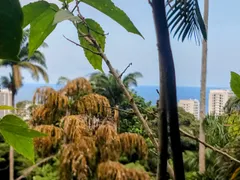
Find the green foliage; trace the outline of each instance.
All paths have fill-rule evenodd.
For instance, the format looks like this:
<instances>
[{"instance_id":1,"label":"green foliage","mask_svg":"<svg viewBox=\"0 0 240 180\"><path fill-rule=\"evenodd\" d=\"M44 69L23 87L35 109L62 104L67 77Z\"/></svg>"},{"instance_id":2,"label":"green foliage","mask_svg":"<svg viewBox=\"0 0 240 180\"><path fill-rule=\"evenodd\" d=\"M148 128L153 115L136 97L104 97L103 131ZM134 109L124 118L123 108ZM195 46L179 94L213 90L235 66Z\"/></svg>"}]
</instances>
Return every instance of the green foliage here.
<instances>
[{"instance_id":1,"label":"green foliage","mask_svg":"<svg viewBox=\"0 0 240 180\"><path fill-rule=\"evenodd\" d=\"M48 2L44 1L36 1L38 2L30 3L28 4L23 7L22 9L24 16L23 28L24 28L28 25L32 23L34 21L42 14L50 8L50 4Z\"/></svg>"},{"instance_id":2,"label":"green foliage","mask_svg":"<svg viewBox=\"0 0 240 180\"><path fill-rule=\"evenodd\" d=\"M58 0L60 1L68 4L72 2L74 0Z\"/></svg>"},{"instance_id":3,"label":"green foliage","mask_svg":"<svg viewBox=\"0 0 240 180\"><path fill-rule=\"evenodd\" d=\"M50 4L50 7L43 13L34 20L30 25L30 31L29 50L29 57L31 57L33 55L34 51L38 49L51 32L55 29L56 25L52 25L54 18L55 15L59 8L54 4Z\"/></svg>"},{"instance_id":4,"label":"green foliage","mask_svg":"<svg viewBox=\"0 0 240 180\"><path fill-rule=\"evenodd\" d=\"M97 47L96 43L100 46L104 53L105 41L105 37L104 32L100 25L93 20L87 18L83 23L75 24L82 20L78 17L73 15L73 13L65 9L59 10L56 4L52 4L45 1L39 1L37 2L31 3L23 7L24 16L27 17L24 22L23 28L30 24L30 30L29 53L29 57L33 54L36 49L40 46L47 37L55 28L57 24L65 20L69 20L73 22L78 30L79 39L81 44L84 48L85 55L89 61L92 66L96 69L102 71L102 57L98 54L102 51L99 49L95 47ZM115 6L111 0L105 0L101 1L95 0L83 0L83 2L95 8L101 12L105 14L114 20L122 26L128 31L142 36L126 14L122 10ZM96 39L96 42L86 37L89 33ZM66 5L73 1L71 0L59 0Z\"/></svg>"},{"instance_id":5,"label":"green foliage","mask_svg":"<svg viewBox=\"0 0 240 180\"><path fill-rule=\"evenodd\" d=\"M205 130L206 140L209 144L222 148L229 142L230 138L228 131L228 126L226 126L227 121L227 117L225 116L213 117L215 116L207 116L204 122L204 126Z\"/></svg>"},{"instance_id":6,"label":"green foliage","mask_svg":"<svg viewBox=\"0 0 240 180\"><path fill-rule=\"evenodd\" d=\"M230 114L239 113L240 111L240 98L236 97L238 96L232 96L234 97L230 97L226 103L224 107L224 112L228 114Z\"/></svg>"},{"instance_id":7,"label":"green foliage","mask_svg":"<svg viewBox=\"0 0 240 180\"><path fill-rule=\"evenodd\" d=\"M231 72L231 78L230 85L232 90L237 97L240 98L240 75L234 72Z\"/></svg>"},{"instance_id":8,"label":"green foliage","mask_svg":"<svg viewBox=\"0 0 240 180\"><path fill-rule=\"evenodd\" d=\"M126 14L126 13L119 8L115 6L113 2L110 0L100 0L102 1L96 0L83 0L81 1L95 8L106 15L114 20L127 30L129 32L133 32L131 33L137 34L143 37Z\"/></svg>"},{"instance_id":9,"label":"green foliage","mask_svg":"<svg viewBox=\"0 0 240 180\"><path fill-rule=\"evenodd\" d=\"M112 107L119 106L119 104L121 109L122 108L120 104L121 104L124 100L127 103L129 108L131 107L126 99L123 91L112 74L94 73L90 75L90 81L92 85L95 92L104 96L108 98ZM142 75L140 72L133 72L135 73L131 73L124 75L126 76L121 77L125 86L126 87L130 90L131 87L137 86L137 79L143 76Z\"/></svg>"},{"instance_id":10,"label":"green foliage","mask_svg":"<svg viewBox=\"0 0 240 180\"><path fill-rule=\"evenodd\" d=\"M92 66L96 69L103 71L102 68L102 57L95 53L98 53L98 49L90 42L83 36L89 33L90 30L91 35L95 38L97 42L100 46L103 51L104 51L105 47L105 42L106 36L105 38L104 32L100 25L95 21L91 19L86 19L85 22L87 23L80 23L77 25L79 38L80 42L83 47L85 47L84 50L85 55Z\"/></svg>"},{"instance_id":11,"label":"green foliage","mask_svg":"<svg viewBox=\"0 0 240 180\"><path fill-rule=\"evenodd\" d=\"M0 49L0 58L3 59L7 59L18 60L18 56L20 48L20 46L22 38L22 32L23 14L18 0L3 0L5 1L0 1Z\"/></svg>"},{"instance_id":12,"label":"green foliage","mask_svg":"<svg viewBox=\"0 0 240 180\"><path fill-rule=\"evenodd\" d=\"M12 115L6 115L1 119L0 124L0 131L6 141L7 142L12 146L13 146L15 150L26 157L32 161L34 161L34 153L33 138L36 137L40 137L45 135L43 134L33 130L29 129L26 123L21 119L16 116Z\"/></svg>"},{"instance_id":13,"label":"green foliage","mask_svg":"<svg viewBox=\"0 0 240 180\"><path fill-rule=\"evenodd\" d=\"M55 29L56 25L53 25L53 21L56 13L59 9L57 5L50 3L45 2L47 1L39 1L37 2L31 3L23 7L24 17L30 17L25 20L24 24L26 27L29 23L30 24L30 28L29 49L29 57L31 57L36 50L42 45L44 41L53 30Z\"/></svg>"},{"instance_id":14,"label":"green foliage","mask_svg":"<svg viewBox=\"0 0 240 180\"><path fill-rule=\"evenodd\" d=\"M81 22L81 20L78 16L74 16L70 11L66 10L60 9L55 15L53 23L53 25L57 24L65 20L69 20L75 22Z\"/></svg>"},{"instance_id":15,"label":"green foliage","mask_svg":"<svg viewBox=\"0 0 240 180\"><path fill-rule=\"evenodd\" d=\"M240 119L239 114L235 113L233 113L229 116L227 116L226 122L226 126L228 126L228 132L230 137L234 139L240 136Z\"/></svg>"},{"instance_id":16,"label":"green foliage","mask_svg":"<svg viewBox=\"0 0 240 180\"><path fill-rule=\"evenodd\" d=\"M139 170L144 171L146 171L144 167L145 166L142 166L138 161L134 163L132 162L125 165L126 168Z\"/></svg>"},{"instance_id":17,"label":"green foliage","mask_svg":"<svg viewBox=\"0 0 240 180\"><path fill-rule=\"evenodd\" d=\"M34 174L32 178L34 180L59 180L59 160L55 158L53 163L50 163L52 162L46 164L41 167L39 167L35 169L33 174Z\"/></svg>"}]
</instances>

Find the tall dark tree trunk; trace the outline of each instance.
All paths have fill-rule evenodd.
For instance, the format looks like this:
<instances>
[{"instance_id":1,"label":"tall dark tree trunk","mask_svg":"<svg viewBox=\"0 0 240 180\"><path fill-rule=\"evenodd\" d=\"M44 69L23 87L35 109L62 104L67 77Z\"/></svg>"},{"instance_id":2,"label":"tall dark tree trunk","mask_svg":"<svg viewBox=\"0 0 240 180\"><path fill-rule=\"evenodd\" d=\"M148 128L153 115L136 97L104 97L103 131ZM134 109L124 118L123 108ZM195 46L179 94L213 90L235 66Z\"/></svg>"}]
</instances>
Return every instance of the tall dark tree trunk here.
<instances>
[{"instance_id":1,"label":"tall dark tree trunk","mask_svg":"<svg viewBox=\"0 0 240 180\"><path fill-rule=\"evenodd\" d=\"M200 102L200 120L199 135L199 139L203 142L205 142L205 134L203 126L203 124L205 117L206 98L206 86L207 68L207 50L208 52L207 41L205 40L203 40L202 45L202 58L201 77L201 83ZM199 171L200 173L204 173L206 168L205 161L205 146L201 143L199 143ZM208 23L209 5L209 0L204 0L204 21L206 29L206 32L208 32Z\"/></svg>"},{"instance_id":2,"label":"tall dark tree trunk","mask_svg":"<svg viewBox=\"0 0 240 180\"><path fill-rule=\"evenodd\" d=\"M175 177L176 180L185 180L183 161L181 141L180 140L179 124L178 117L177 101L176 94L176 88L175 71L172 53L170 43L169 34L166 16L165 5L165 0L152 0L151 3L153 11L153 15L154 19L157 38L157 43L159 59L160 73L160 93L161 94L160 106L165 107L160 110L161 115L163 119L159 121L162 126L162 128L166 128L166 117L169 122L170 130L171 150L172 148L173 161ZM160 176L158 176L158 179L165 180L166 178L166 157L162 157L162 154L159 159L165 161L160 163L162 167L158 168L164 172L160 172ZM162 144L161 150L166 153L167 144L165 141L167 141L167 128L161 131L160 141L164 141L165 143L161 142Z\"/></svg>"},{"instance_id":3,"label":"tall dark tree trunk","mask_svg":"<svg viewBox=\"0 0 240 180\"><path fill-rule=\"evenodd\" d=\"M9 180L14 180L14 150L12 146L10 146L9 155ZM12 90L12 98L11 96L12 100L12 107L15 107L15 92L16 91ZM13 110L13 114L14 112L16 110Z\"/></svg>"}]
</instances>

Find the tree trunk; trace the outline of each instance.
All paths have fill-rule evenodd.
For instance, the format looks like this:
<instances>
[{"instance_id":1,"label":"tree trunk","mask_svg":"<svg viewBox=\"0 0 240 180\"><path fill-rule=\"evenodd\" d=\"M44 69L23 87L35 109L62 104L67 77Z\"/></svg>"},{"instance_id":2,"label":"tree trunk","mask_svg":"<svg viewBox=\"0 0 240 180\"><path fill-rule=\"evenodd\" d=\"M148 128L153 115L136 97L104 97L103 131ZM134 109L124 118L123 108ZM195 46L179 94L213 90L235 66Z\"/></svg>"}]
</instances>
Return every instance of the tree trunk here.
<instances>
[{"instance_id":1,"label":"tree trunk","mask_svg":"<svg viewBox=\"0 0 240 180\"><path fill-rule=\"evenodd\" d=\"M207 67L207 49L208 51L207 45L207 41L203 40L202 43L202 58L201 77L201 83L200 102L200 120L199 135L199 139L203 142L205 142L205 134L203 126L203 124L205 117L206 98L206 85ZM199 143L199 171L200 173L204 173L206 168L205 165L205 147L203 144ZM204 21L206 28L206 32L208 32L208 22L209 4L209 0L204 0Z\"/></svg>"},{"instance_id":2,"label":"tree trunk","mask_svg":"<svg viewBox=\"0 0 240 180\"><path fill-rule=\"evenodd\" d=\"M14 180L14 150L12 146L10 146L9 157L9 180ZM15 107L15 93L13 89L12 92L12 107ZM16 110L13 110L13 114L14 112Z\"/></svg>"},{"instance_id":3,"label":"tree trunk","mask_svg":"<svg viewBox=\"0 0 240 180\"><path fill-rule=\"evenodd\" d=\"M166 16L165 5L165 0L152 0L151 4L152 6L155 26L157 38L157 43L159 60L160 70L160 81L161 93L160 91L162 101L161 104L166 107L162 110L166 109L166 115L169 122L170 129L171 149L172 149L173 161L175 177L176 180L183 180L185 179L183 162L182 149L180 138L179 126L178 115L177 103L176 92L176 88L175 71L172 53L170 43L169 34ZM157 178L163 180L167 177L163 174L166 172L162 172L163 177L159 177ZM161 140L166 140L166 138L161 137L160 141ZM167 129L166 128L162 134L167 132ZM163 166L166 166L166 162L164 162ZM161 169L165 171L165 168L159 168ZM164 118L164 113L159 112L162 114ZM165 124L168 122L162 122Z\"/></svg>"}]
</instances>

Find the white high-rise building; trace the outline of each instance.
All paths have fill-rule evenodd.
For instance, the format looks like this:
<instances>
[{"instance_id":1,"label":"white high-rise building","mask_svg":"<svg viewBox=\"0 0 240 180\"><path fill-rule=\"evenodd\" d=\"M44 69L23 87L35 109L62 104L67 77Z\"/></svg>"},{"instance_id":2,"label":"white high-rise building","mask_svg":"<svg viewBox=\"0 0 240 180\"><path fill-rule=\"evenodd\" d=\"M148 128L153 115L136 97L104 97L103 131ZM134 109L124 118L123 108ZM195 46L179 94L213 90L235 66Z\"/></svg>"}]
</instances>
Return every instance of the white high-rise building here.
<instances>
[{"instance_id":1,"label":"white high-rise building","mask_svg":"<svg viewBox=\"0 0 240 180\"><path fill-rule=\"evenodd\" d=\"M233 96L234 95L232 91L228 90L224 90L221 89L217 90L210 90L209 97L208 112L210 115L214 115L216 116L220 115L224 113L224 111L223 109L225 105L229 98Z\"/></svg>"},{"instance_id":2,"label":"white high-rise building","mask_svg":"<svg viewBox=\"0 0 240 180\"><path fill-rule=\"evenodd\" d=\"M186 100L181 100L178 102L178 106L183 108L185 111L190 113L194 115L196 119L199 119L199 101L196 99L184 99Z\"/></svg>"},{"instance_id":3,"label":"white high-rise building","mask_svg":"<svg viewBox=\"0 0 240 180\"><path fill-rule=\"evenodd\" d=\"M12 97L12 92L7 89L0 89L0 105L4 105L11 106L12 104L12 99L11 101ZM8 110L0 110L0 118L1 118L11 112Z\"/></svg>"}]
</instances>

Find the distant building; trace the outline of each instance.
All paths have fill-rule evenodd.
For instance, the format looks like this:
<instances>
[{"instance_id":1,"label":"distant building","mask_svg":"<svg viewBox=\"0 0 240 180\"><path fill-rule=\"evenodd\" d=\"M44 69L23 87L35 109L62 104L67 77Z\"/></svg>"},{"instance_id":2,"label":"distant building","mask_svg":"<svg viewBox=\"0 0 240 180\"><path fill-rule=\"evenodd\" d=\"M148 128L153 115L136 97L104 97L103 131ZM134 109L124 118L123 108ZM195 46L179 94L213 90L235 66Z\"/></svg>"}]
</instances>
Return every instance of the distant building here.
<instances>
[{"instance_id":1,"label":"distant building","mask_svg":"<svg viewBox=\"0 0 240 180\"><path fill-rule=\"evenodd\" d=\"M11 101L12 97L12 92L7 89L0 89L0 105L6 105L11 106L12 104L12 99ZM1 118L6 115L10 113L10 111L8 110L0 110L0 118Z\"/></svg>"},{"instance_id":2,"label":"distant building","mask_svg":"<svg viewBox=\"0 0 240 180\"><path fill-rule=\"evenodd\" d=\"M194 115L196 119L199 119L199 101L196 99L188 99L184 100L181 100L178 102L178 106L183 108L185 111L190 113Z\"/></svg>"},{"instance_id":3,"label":"distant building","mask_svg":"<svg viewBox=\"0 0 240 180\"><path fill-rule=\"evenodd\" d=\"M208 113L211 115L218 116L224 113L224 111L223 109L226 103L230 97L234 96L233 92L229 90L224 90L221 89L217 90L210 90L209 97L209 106Z\"/></svg>"}]
</instances>

